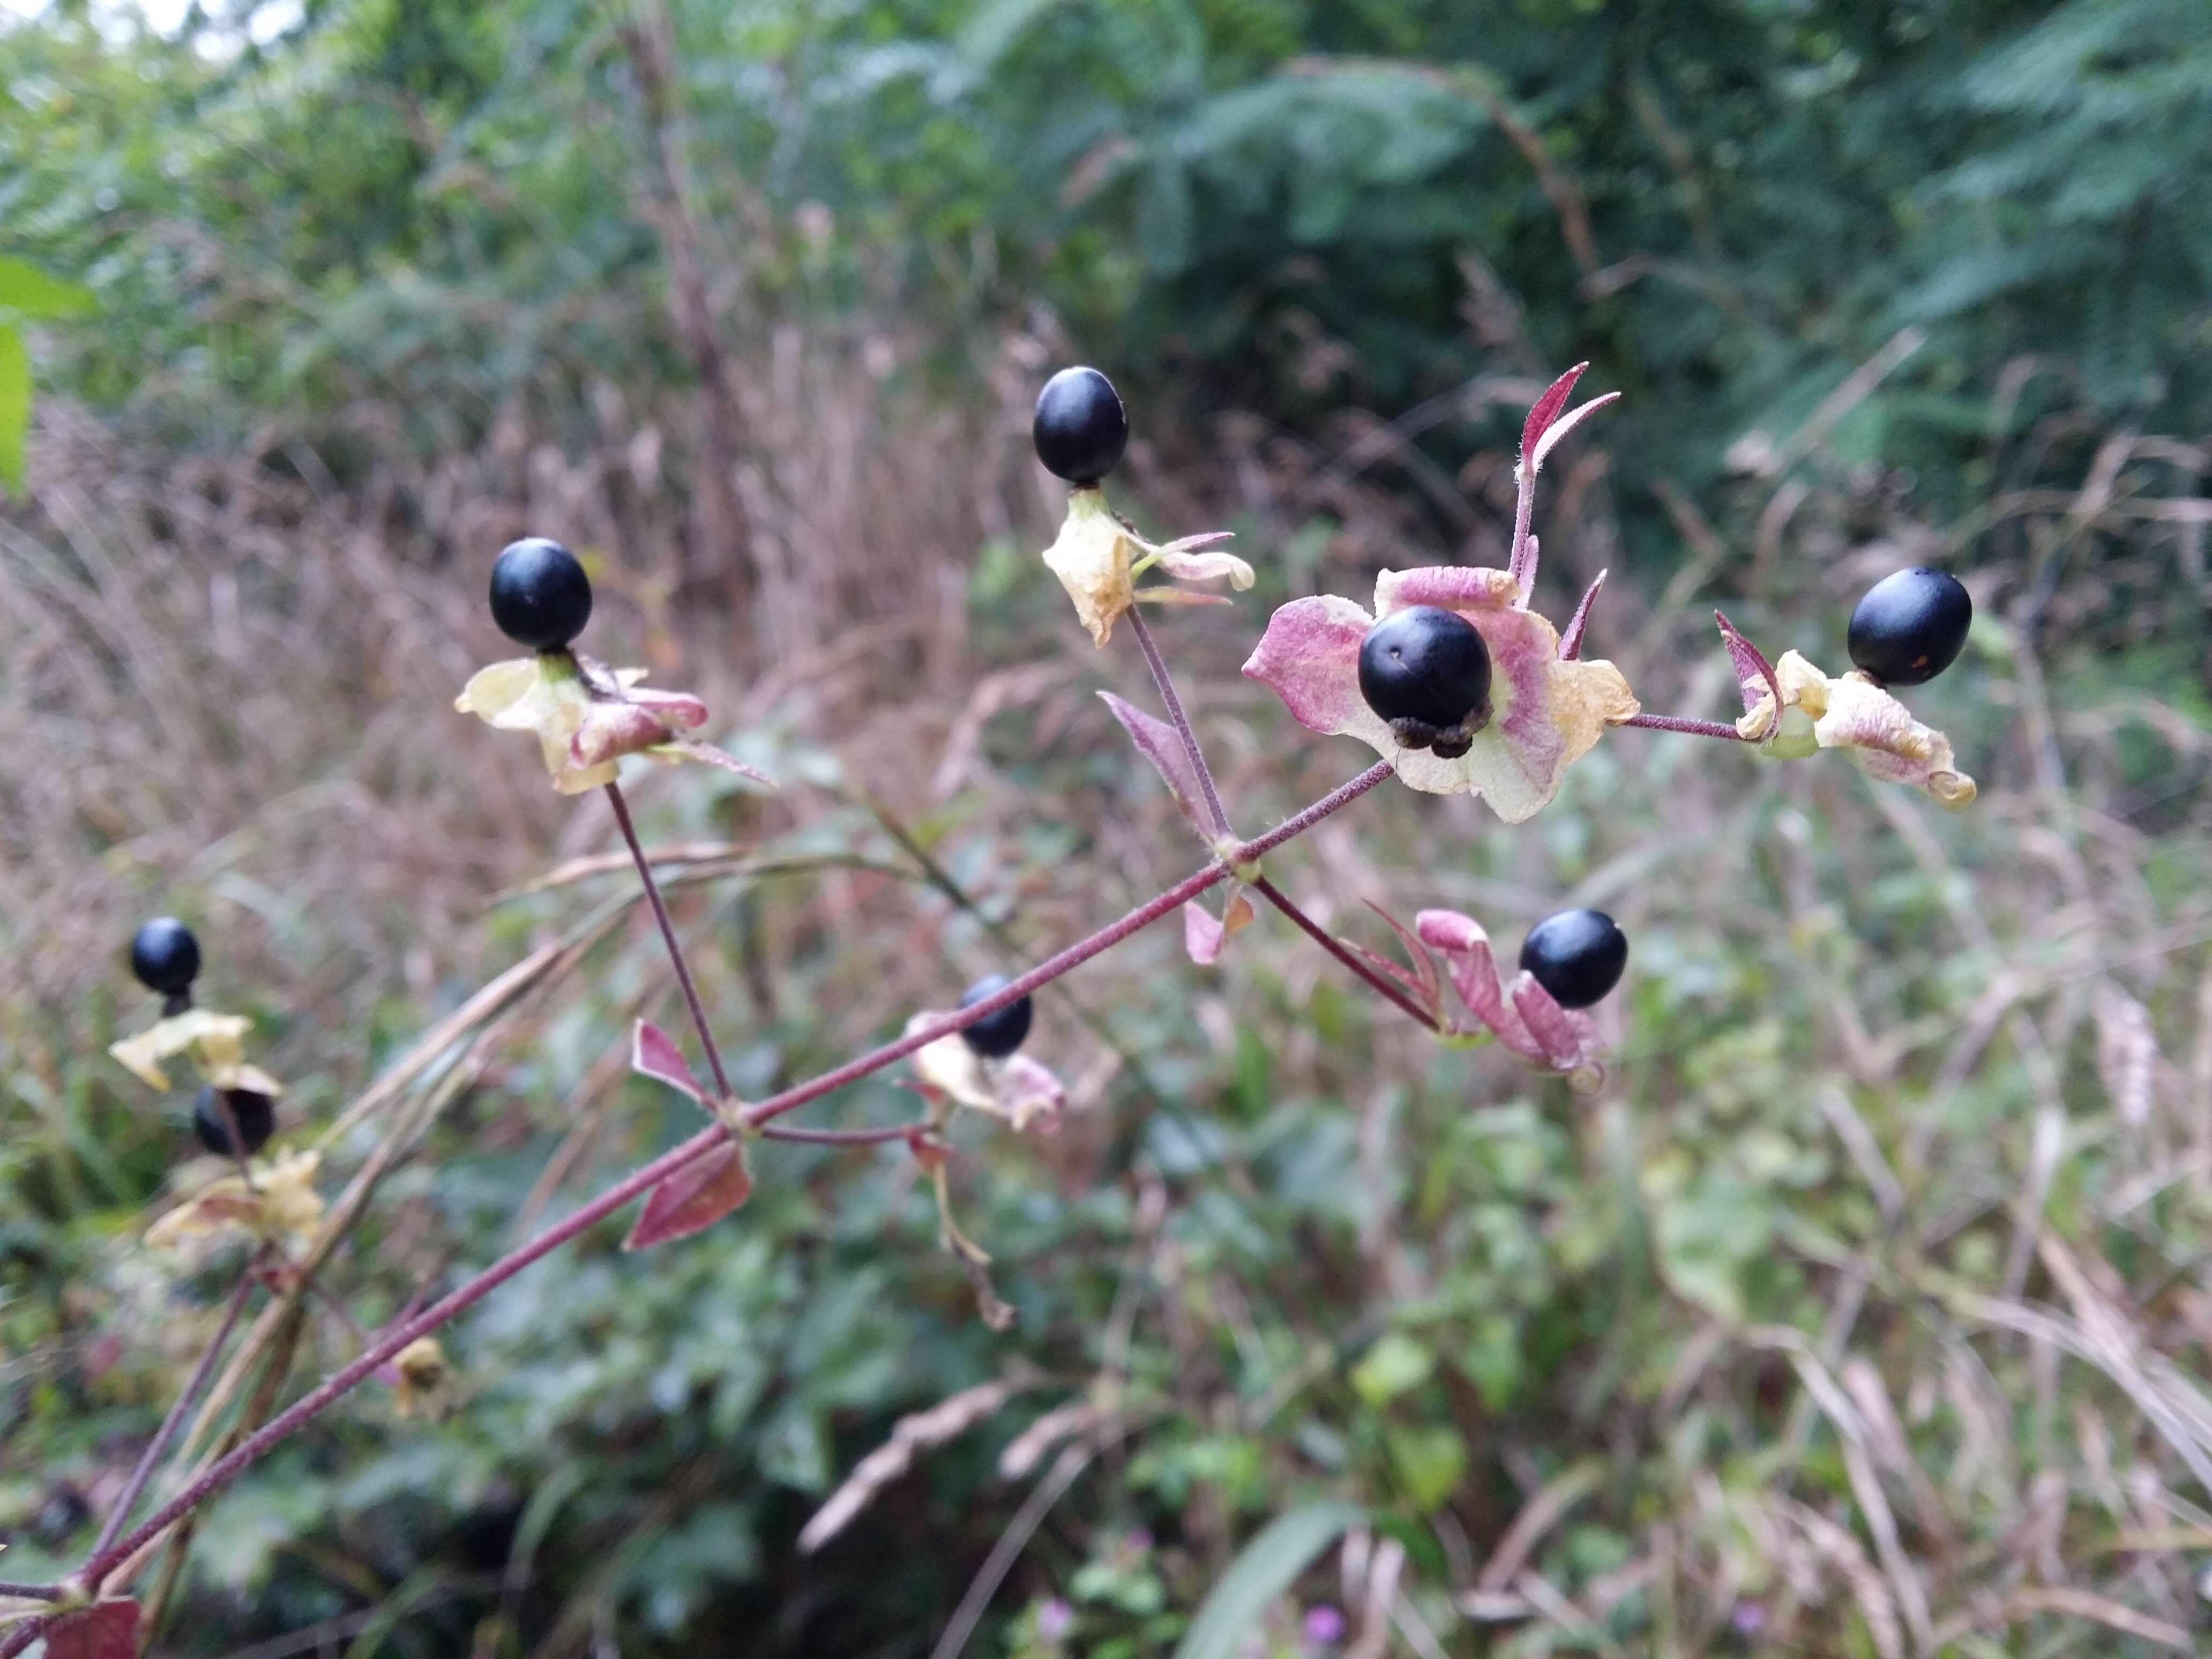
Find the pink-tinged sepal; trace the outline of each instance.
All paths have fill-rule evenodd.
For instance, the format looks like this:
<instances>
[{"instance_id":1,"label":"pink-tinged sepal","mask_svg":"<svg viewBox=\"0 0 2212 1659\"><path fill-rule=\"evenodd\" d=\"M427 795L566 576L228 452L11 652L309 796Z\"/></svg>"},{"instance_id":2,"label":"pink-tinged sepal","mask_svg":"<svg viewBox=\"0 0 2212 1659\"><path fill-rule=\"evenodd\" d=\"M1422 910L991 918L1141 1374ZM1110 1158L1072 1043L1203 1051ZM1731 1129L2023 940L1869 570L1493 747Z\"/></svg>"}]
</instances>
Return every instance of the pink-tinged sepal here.
<instances>
[{"instance_id":1,"label":"pink-tinged sepal","mask_svg":"<svg viewBox=\"0 0 2212 1659\"><path fill-rule=\"evenodd\" d=\"M1559 376L1534 402L1525 418L1520 449L1524 460L1530 456L1564 409L1577 383L1589 366L1585 362L1573 366Z\"/></svg>"},{"instance_id":2,"label":"pink-tinged sepal","mask_svg":"<svg viewBox=\"0 0 2212 1659\"><path fill-rule=\"evenodd\" d=\"M1416 932L1407 927L1386 909L1370 900L1368 906L1394 932L1412 965L1409 971L1356 945L1352 947L1402 986L1433 1017L1441 1020L1443 1014L1443 977L1433 957Z\"/></svg>"},{"instance_id":3,"label":"pink-tinged sepal","mask_svg":"<svg viewBox=\"0 0 2212 1659\"><path fill-rule=\"evenodd\" d=\"M1740 694L1747 716L1760 708L1763 698L1770 710L1783 706L1782 692L1774 667L1732 624L1725 615L1716 609L1714 616L1739 685ZM1769 734L1763 731L1756 735L1745 733L1754 742Z\"/></svg>"},{"instance_id":4,"label":"pink-tinged sepal","mask_svg":"<svg viewBox=\"0 0 2212 1659\"><path fill-rule=\"evenodd\" d=\"M1210 844L1212 831L1204 811L1202 788L1188 750L1172 727L1112 693L1103 690L1098 694L1139 750L1162 776L1184 819Z\"/></svg>"},{"instance_id":5,"label":"pink-tinged sepal","mask_svg":"<svg viewBox=\"0 0 2212 1659\"><path fill-rule=\"evenodd\" d=\"M1167 604L1208 604L1226 602L1218 597L1170 587L1137 588L1134 579L1156 565L1176 580L1225 580L1237 590L1250 588L1255 575L1245 560L1211 549L1229 532L1208 532L1158 546L1145 541L1109 507L1100 488L1085 485L1072 491L1061 531L1042 556L1074 605L1079 620L1098 647L1107 643L1115 622L1139 600Z\"/></svg>"},{"instance_id":6,"label":"pink-tinged sepal","mask_svg":"<svg viewBox=\"0 0 2212 1659\"><path fill-rule=\"evenodd\" d=\"M1602 1080L1601 1045L1595 1021L1583 1011L1565 1009L1525 971L1507 981L1500 972L1486 931L1472 919L1458 912L1432 908L1418 913L1414 928L1422 940L1443 956L1451 981L1473 1021L1472 1027L1454 1024L1451 1034L1468 1036L1486 1030L1510 1050L1533 1065L1565 1075L1576 1088L1586 1092L1595 1089Z\"/></svg>"},{"instance_id":7,"label":"pink-tinged sepal","mask_svg":"<svg viewBox=\"0 0 2212 1659\"><path fill-rule=\"evenodd\" d=\"M1951 744L1944 733L1917 720L1895 696L1857 670L1832 678L1795 650L1784 653L1761 684L1743 681L1749 706L1736 725L1739 734L1758 745L1760 755L1777 759L1803 759L1823 749L1844 749L1869 777L1917 788L1949 810L1963 809L1977 797L1973 779L1958 769Z\"/></svg>"},{"instance_id":8,"label":"pink-tinged sepal","mask_svg":"<svg viewBox=\"0 0 2212 1659\"><path fill-rule=\"evenodd\" d=\"M994 1060L977 1054L957 1031L931 1041L913 1054L914 1086L934 1108L966 1108L1006 1121L1018 1132L1035 1128L1048 1133L1056 1127L1067 1100L1066 1086L1051 1070L1024 1053ZM943 1011L924 1010L910 1017L905 1030L908 1036L927 1028L948 1017Z\"/></svg>"},{"instance_id":9,"label":"pink-tinged sepal","mask_svg":"<svg viewBox=\"0 0 2212 1659\"><path fill-rule=\"evenodd\" d=\"M1603 586L1610 571L1601 569L1586 590L1571 617L1567 628L1561 635L1559 654L1562 660L1571 661L1578 659L1583 641L1593 606Z\"/></svg>"},{"instance_id":10,"label":"pink-tinged sepal","mask_svg":"<svg viewBox=\"0 0 2212 1659\"><path fill-rule=\"evenodd\" d=\"M700 1232L741 1206L750 1194L751 1181L741 1142L730 1141L708 1152L656 1185L648 1194L643 1212L624 1242L623 1249L635 1251Z\"/></svg>"},{"instance_id":11,"label":"pink-tinged sepal","mask_svg":"<svg viewBox=\"0 0 2212 1659\"><path fill-rule=\"evenodd\" d=\"M653 1023L640 1018L635 1024L633 1036L633 1071L677 1090L703 1106L710 1106L711 1096L697 1081L673 1040Z\"/></svg>"},{"instance_id":12,"label":"pink-tinged sepal","mask_svg":"<svg viewBox=\"0 0 2212 1659\"><path fill-rule=\"evenodd\" d=\"M1222 918L1217 921L1199 900L1188 901L1182 908L1186 952L1195 965L1217 966L1228 939L1254 921L1255 912L1242 890L1232 884Z\"/></svg>"},{"instance_id":13,"label":"pink-tinged sepal","mask_svg":"<svg viewBox=\"0 0 2212 1659\"><path fill-rule=\"evenodd\" d=\"M1606 726L1632 719L1640 708L1617 668L1608 662L1561 659L1559 636L1547 619L1516 603L1516 585L1507 572L1481 568L1433 567L1379 575L1375 616L1340 596L1320 596L1294 601L1277 610L1243 672L1273 689L1298 722L1318 732L1356 737L1382 755L1407 785L1430 793L1478 793L1509 823L1528 818L1555 796L1567 766L1593 746ZM1492 660L1492 714L1463 753L1449 757L1401 746L1389 725L1368 707L1358 688L1359 647L1377 618L1416 605L1455 611L1480 633Z\"/></svg>"},{"instance_id":14,"label":"pink-tinged sepal","mask_svg":"<svg viewBox=\"0 0 2212 1659\"><path fill-rule=\"evenodd\" d=\"M82 1611L64 1614L47 1628L45 1636L46 1659L136 1659L140 1623L140 1606L133 1598L100 1601Z\"/></svg>"}]
</instances>

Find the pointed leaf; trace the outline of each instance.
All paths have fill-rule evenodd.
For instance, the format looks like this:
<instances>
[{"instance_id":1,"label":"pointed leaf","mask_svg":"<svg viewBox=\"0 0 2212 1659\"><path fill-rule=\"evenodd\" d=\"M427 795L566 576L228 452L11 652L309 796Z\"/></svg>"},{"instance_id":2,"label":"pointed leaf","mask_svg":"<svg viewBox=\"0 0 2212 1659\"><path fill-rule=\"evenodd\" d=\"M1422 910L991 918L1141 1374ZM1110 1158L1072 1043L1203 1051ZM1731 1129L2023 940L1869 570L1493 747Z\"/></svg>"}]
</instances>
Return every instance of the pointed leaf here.
<instances>
[{"instance_id":1,"label":"pointed leaf","mask_svg":"<svg viewBox=\"0 0 2212 1659\"><path fill-rule=\"evenodd\" d=\"M772 790L780 790L780 785L769 775L740 761L718 747L681 734L672 738L667 746L690 758L723 769Z\"/></svg>"},{"instance_id":2,"label":"pointed leaf","mask_svg":"<svg viewBox=\"0 0 2212 1659\"><path fill-rule=\"evenodd\" d=\"M1188 901L1183 908L1186 950L1194 963L1203 966L1216 965L1227 940L1255 920L1255 908L1242 890L1233 883L1222 920L1216 921L1200 901Z\"/></svg>"},{"instance_id":3,"label":"pointed leaf","mask_svg":"<svg viewBox=\"0 0 2212 1659\"><path fill-rule=\"evenodd\" d=\"M1541 439L1563 409L1576 383L1589 366L1586 361L1571 368L1556 379L1530 409L1525 422L1522 441L1522 453L1525 467Z\"/></svg>"},{"instance_id":4,"label":"pointed leaf","mask_svg":"<svg viewBox=\"0 0 2212 1659\"><path fill-rule=\"evenodd\" d=\"M1590 415L1618 400L1622 394L1617 392L1605 394L1593 399L1557 421L1540 439L1528 464L1531 473L1539 470L1553 447Z\"/></svg>"},{"instance_id":5,"label":"pointed leaf","mask_svg":"<svg viewBox=\"0 0 2212 1659\"><path fill-rule=\"evenodd\" d=\"M1560 641L1559 656L1562 660L1575 660L1578 656L1591 609L1610 572L1602 568L1583 596Z\"/></svg>"},{"instance_id":6,"label":"pointed leaf","mask_svg":"<svg viewBox=\"0 0 2212 1659\"><path fill-rule=\"evenodd\" d=\"M1321 1553L1346 1532L1367 1522L1366 1510L1339 1501L1311 1504L1279 1516L1252 1539L1206 1596L1176 1650L1175 1659L1230 1659L1240 1653L1271 1605Z\"/></svg>"},{"instance_id":7,"label":"pointed leaf","mask_svg":"<svg viewBox=\"0 0 2212 1659\"><path fill-rule=\"evenodd\" d=\"M1426 997L1425 989L1418 979L1401 965L1356 943L1343 941L1351 951L1386 977L1401 987L1418 1000ZM1434 1004L1430 1005L1433 1012Z\"/></svg>"},{"instance_id":8,"label":"pointed leaf","mask_svg":"<svg viewBox=\"0 0 2212 1659\"><path fill-rule=\"evenodd\" d=\"M704 1105L708 1097L704 1089L698 1084L677 1045L664 1031L648 1021L639 1019L634 1030L632 1070L676 1089Z\"/></svg>"},{"instance_id":9,"label":"pointed leaf","mask_svg":"<svg viewBox=\"0 0 2212 1659\"><path fill-rule=\"evenodd\" d=\"M135 1600L102 1601L82 1612L66 1615L48 1628L46 1636L47 1659L136 1659L140 1607Z\"/></svg>"},{"instance_id":10,"label":"pointed leaf","mask_svg":"<svg viewBox=\"0 0 2212 1659\"><path fill-rule=\"evenodd\" d=\"M1439 1001L1442 985L1441 976L1433 958L1419 938L1380 906L1370 901L1369 905L1393 931L1405 949L1413 965L1424 1000L1432 1007Z\"/></svg>"},{"instance_id":11,"label":"pointed leaf","mask_svg":"<svg viewBox=\"0 0 2212 1659\"><path fill-rule=\"evenodd\" d=\"M644 1210L624 1243L625 1250L637 1250L699 1232L743 1204L749 1195L751 1183L740 1143L730 1142L702 1156L696 1162L659 1182L648 1195Z\"/></svg>"},{"instance_id":12,"label":"pointed leaf","mask_svg":"<svg viewBox=\"0 0 2212 1659\"><path fill-rule=\"evenodd\" d=\"M1203 808L1203 793L1188 751L1174 728L1109 692L1098 693L1141 754L1154 766L1170 788L1179 811L1201 837L1210 839L1210 830Z\"/></svg>"},{"instance_id":13,"label":"pointed leaf","mask_svg":"<svg viewBox=\"0 0 2212 1659\"><path fill-rule=\"evenodd\" d=\"M1713 612L1737 678L1747 714L1759 707L1761 689L1771 701L1768 706L1778 715L1784 704L1776 671L1759 651L1739 633L1725 615L1717 610Z\"/></svg>"}]
</instances>

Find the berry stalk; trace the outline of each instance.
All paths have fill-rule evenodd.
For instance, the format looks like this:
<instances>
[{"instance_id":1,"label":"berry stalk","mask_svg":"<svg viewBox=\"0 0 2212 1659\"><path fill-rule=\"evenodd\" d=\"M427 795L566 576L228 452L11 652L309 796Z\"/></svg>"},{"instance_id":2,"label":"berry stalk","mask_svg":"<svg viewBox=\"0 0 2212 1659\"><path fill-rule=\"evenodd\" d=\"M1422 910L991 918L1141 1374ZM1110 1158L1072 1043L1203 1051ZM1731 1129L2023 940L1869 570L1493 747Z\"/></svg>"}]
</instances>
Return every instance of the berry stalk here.
<instances>
[{"instance_id":1,"label":"berry stalk","mask_svg":"<svg viewBox=\"0 0 2212 1659\"><path fill-rule=\"evenodd\" d=\"M1371 965L1364 962L1307 915L1264 875L1250 884L1303 931L1365 983L1431 1031L1439 1029L1436 1018Z\"/></svg>"},{"instance_id":2,"label":"berry stalk","mask_svg":"<svg viewBox=\"0 0 2212 1659\"><path fill-rule=\"evenodd\" d=\"M1639 714L1620 723L1626 726L1664 731L1737 742L1749 741L1732 724L1669 715Z\"/></svg>"},{"instance_id":3,"label":"berry stalk","mask_svg":"<svg viewBox=\"0 0 2212 1659\"><path fill-rule=\"evenodd\" d=\"M685 957L617 782L611 781L604 787L658 924L711 1072L720 1101L735 1098Z\"/></svg>"},{"instance_id":4,"label":"berry stalk","mask_svg":"<svg viewBox=\"0 0 2212 1659\"><path fill-rule=\"evenodd\" d=\"M1215 835L1224 837L1233 834L1213 778L1182 702L1167 665L1154 640L1139 606L1132 606L1127 613L1128 621L1167 711L1195 772Z\"/></svg>"},{"instance_id":5,"label":"berry stalk","mask_svg":"<svg viewBox=\"0 0 2212 1659\"><path fill-rule=\"evenodd\" d=\"M724 1143L729 1131L716 1123L641 1168L417 1314L395 1324L355 1359L207 1467L180 1492L126 1535L94 1552L77 1577L96 1589L102 1578L373 1375L410 1343L436 1330L531 1265L642 1196L654 1187ZM961 1030L1088 962L1231 876L1231 864L1245 865L1346 805L1392 775L1388 763L1379 763L1255 840L1238 846L1228 860L1214 860L1116 921L1008 982L1000 992L745 1109L744 1121L758 1130L776 1117L893 1063L944 1036ZM0 1659L21 1651L52 1620L41 1617L28 1621L0 1644ZM634 849L637 846L619 795L614 795L618 817ZM647 876L665 939L673 944L673 932Z\"/></svg>"}]
</instances>

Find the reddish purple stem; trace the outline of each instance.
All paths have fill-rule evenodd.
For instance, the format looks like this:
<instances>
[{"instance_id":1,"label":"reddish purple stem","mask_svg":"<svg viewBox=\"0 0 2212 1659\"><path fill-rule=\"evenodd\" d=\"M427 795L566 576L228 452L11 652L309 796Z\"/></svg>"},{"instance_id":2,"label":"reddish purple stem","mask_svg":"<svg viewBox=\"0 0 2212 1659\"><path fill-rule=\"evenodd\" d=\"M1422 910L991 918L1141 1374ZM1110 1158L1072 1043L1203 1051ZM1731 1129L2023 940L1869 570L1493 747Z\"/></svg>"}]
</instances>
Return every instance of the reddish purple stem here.
<instances>
[{"instance_id":1,"label":"reddish purple stem","mask_svg":"<svg viewBox=\"0 0 2212 1659\"><path fill-rule=\"evenodd\" d=\"M660 931L721 1100L734 1098L703 1006L665 905L637 836L618 782L610 781L604 787L633 860Z\"/></svg>"},{"instance_id":2,"label":"reddish purple stem","mask_svg":"<svg viewBox=\"0 0 2212 1659\"><path fill-rule=\"evenodd\" d=\"M1626 726L1741 742L1749 741L1732 724L1668 715L1640 714L1620 723Z\"/></svg>"},{"instance_id":3,"label":"reddish purple stem","mask_svg":"<svg viewBox=\"0 0 2212 1659\"><path fill-rule=\"evenodd\" d=\"M1174 726L1195 772L1215 833L1224 837L1233 833L1212 775L1166 664L1138 606L1132 606L1127 614L1133 633Z\"/></svg>"},{"instance_id":4,"label":"reddish purple stem","mask_svg":"<svg viewBox=\"0 0 2212 1659\"><path fill-rule=\"evenodd\" d=\"M1431 1032L1438 1029L1437 1018L1374 967L1359 957L1301 909L1263 875L1251 885L1319 945L1352 973Z\"/></svg>"},{"instance_id":5,"label":"reddish purple stem","mask_svg":"<svg viewBox=\"0 0 2212 1659\"><path fill-rule=\"evenodd\" d=\"M719 1124L702 1131L621 1181L422 1311L391 1327L362 1353L218 1459L130 1534L94 1552L79 1577L94 1589L105 1577L416 1340L443 1325L531 1265L629 1205L723 1142L728 1132ZM1295 836L1375 787L1392 773L1388 763L1380 763L1263 836L1235 849L1232 860L1211 863L1116 921L1017 978L1000 992L746 1109L746 1121L755 1127L895 1062L940 1037L958 1031L1079 967L1228 878L1231 863L1244 864ZM0 1659L21 1651L48 1622L33 1619L0 1645ZM643 861L633 834L625 834L643 872ZM628 816L617 801L617 817L628 830Z\"/></svg>"}]
</instances>

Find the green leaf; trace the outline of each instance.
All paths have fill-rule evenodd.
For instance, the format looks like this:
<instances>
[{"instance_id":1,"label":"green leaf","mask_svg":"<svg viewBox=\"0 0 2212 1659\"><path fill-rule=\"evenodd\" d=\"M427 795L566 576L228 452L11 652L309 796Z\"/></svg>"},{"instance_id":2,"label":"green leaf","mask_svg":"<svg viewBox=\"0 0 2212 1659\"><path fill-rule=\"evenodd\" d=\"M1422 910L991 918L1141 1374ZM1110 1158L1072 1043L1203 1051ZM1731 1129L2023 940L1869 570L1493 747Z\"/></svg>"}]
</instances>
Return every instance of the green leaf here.
<instances>
[{"instance_id":1,"label":"green leaf","mask_svg":"<svg viewBox=\"0 0 2212 1659\"><path fill-rule=\"evenodd\" d=\"M49 319L82 314L91 309L94 301L91 290L83 285L58 278L21 259L0 256L0 309L11 310L27 319Z\"/></svg>"},{"instance_id":2,"label":"green leaf","mask_svg":"<svg viewBox=\"0 0 2212 1659\"><path fill-rule=\"evenodd\" d=\"M27 356L19 331L0 324L0 482L12 492L20 492L22 485L23 452L30 411L31 384Z\"/></svg>"},{"instance_id":3,"label":"green leaf","mask_svg":"<svg viewBox=\"0 0 2212 1659\"><path fill-rule=\"evenodd\" d=\"M1468 1455L1465 1440L1449 1425L1386 1431L1386 1443L1396 1474L1415 1508L1425 1514L1434 1510L1446 1499L1457 1486L1468 1467Z\"/></svg>"},{"instance_id":4,"label":"green leaf","mask_svg":"<svg viewBox=\"0 0 2212 1659\"><path fill-rule=\"evenodd\" d=\"M1427 1380L1435 1367L1435 1357L1426 1346L1402 1334L1391 1331L1376 1341L1351 1375L1354 1389L1370 1407L1377 1407Z\"/></svg>"},{"instance_id":5,"label":"green leaf","mask_svg":"<svg viewBox=\"0 0 2212 1659\"><path fill-rule=\"evenodd\" d=\"M1175 1659L1228 1659L1275 1598L1283 1593L1313 1559L1346 1530L1366 1521L1366 1512L1358 1505L1332 1501L1309 1504L1279 1516L1250 1540L1200 1607L1176 1650Z\"/></svg>"}]
</instances>

